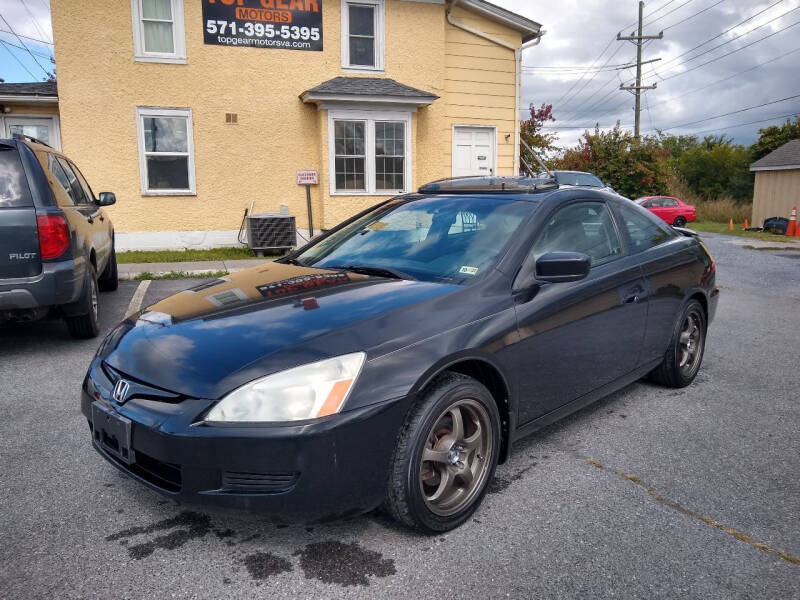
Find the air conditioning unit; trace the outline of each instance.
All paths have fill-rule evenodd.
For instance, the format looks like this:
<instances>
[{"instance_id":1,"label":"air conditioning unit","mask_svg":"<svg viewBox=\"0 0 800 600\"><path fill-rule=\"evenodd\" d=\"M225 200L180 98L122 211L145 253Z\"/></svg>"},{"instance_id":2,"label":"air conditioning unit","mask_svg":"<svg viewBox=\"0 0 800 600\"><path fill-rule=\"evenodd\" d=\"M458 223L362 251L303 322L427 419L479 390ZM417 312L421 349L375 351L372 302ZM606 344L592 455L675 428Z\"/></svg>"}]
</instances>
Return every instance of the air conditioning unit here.
<instances>
[{"instance_id":1,"label":"air conditioning unit","mask_svg":"<svg viewBox=\"0 0 800 600\"><path fill-rule=\"evenodd\" d=\"M249 247L256 251L262 251L268 249L286 249L296 247L296 231L295 216L279 213L261 213L247 216L247 239Z\"/></svg>"}]
</instances>

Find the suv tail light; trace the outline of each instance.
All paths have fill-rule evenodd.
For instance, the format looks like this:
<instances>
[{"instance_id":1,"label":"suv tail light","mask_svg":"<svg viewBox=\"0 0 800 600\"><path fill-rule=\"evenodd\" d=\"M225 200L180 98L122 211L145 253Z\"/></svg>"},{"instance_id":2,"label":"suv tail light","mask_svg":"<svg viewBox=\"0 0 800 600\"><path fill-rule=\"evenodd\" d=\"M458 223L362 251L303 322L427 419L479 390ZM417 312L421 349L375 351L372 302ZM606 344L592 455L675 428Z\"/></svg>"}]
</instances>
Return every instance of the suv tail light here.
<instances>
[{"instance_id":1,"label":"suv tail light","mask_svg":"<svg viewBox=\"0 0 800 600\"><path fill-rule=\"evenodd\" d=\"M69 233L66 221L63 215L37 215L37 222L41 255L41 259L53 259L58 257L64 253L69 246Z\"/></svg>"}]
</instances>

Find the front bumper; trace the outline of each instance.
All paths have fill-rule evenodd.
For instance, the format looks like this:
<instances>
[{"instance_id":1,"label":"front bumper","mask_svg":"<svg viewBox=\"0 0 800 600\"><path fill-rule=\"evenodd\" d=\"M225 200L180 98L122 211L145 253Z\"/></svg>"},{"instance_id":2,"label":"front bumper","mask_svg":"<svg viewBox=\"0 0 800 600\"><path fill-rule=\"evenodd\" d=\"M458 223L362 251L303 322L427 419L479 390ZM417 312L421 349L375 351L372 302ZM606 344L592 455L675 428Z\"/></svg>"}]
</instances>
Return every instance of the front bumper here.
<instances>
[{"instance_id":1,"label":"front bumper","mask_svg":"<svg viewBox=\"0 0 800 600\"><path fill-rule=\"evenodd\" d=\"M310 522L340 518L369 511L382 502L390 462L398 432L408 406L408 399L401 399L350 411L316 421L293 425L263 426L210 426L197 422L197 415L204 413L214 402L209 400L188 399L172 402L133 398L121 406L108 399L107 390L94 375L99 369L92 367L82 390L82 412L92 424L92 403L96 401L131 421L131 445L133 461L129 464L119 458L93 435L93 445L99 453L117 468L156 491L179 502L196 505L211 505L257 512L277 522L305 521Z\"/></svg>"}]
</instances>

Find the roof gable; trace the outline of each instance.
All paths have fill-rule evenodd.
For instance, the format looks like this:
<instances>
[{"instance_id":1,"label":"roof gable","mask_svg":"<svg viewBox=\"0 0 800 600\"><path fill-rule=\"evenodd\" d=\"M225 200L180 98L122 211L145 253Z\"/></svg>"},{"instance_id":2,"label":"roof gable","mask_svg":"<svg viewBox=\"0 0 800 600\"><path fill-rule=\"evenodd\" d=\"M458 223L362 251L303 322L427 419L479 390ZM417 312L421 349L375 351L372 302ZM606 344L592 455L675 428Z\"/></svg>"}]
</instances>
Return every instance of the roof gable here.
<instances>
[{"instance_id":1,"label":"roof gable","mask_svg":"<svg viewBox=\"0 0 800 600\"><path fill-rule=\"evenodd\" d=\"M756 171L781 170L793 168L800 169L800 138L788 142L750 165L750 171Z\"/></svg>"}]
</instances>

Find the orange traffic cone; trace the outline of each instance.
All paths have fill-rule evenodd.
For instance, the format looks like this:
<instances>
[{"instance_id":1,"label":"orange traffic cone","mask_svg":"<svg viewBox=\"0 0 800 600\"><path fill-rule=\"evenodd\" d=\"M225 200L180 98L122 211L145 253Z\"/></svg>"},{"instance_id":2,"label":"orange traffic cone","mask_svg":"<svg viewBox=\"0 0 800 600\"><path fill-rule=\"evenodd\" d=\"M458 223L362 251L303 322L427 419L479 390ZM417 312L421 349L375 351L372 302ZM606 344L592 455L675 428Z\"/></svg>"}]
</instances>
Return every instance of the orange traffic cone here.
<instances>
[{"instance_id":1,"label":"orange traffic cone","mask_svg":"<svg viewBox=\"0 0 800 600\"><path fill-rule=\"evenodd\" d=\"M795 205L792 210L787 228L785 234L787 236L795 236L797 233L797 209Z\"/></svg>"},{"instance_id":2,"label":"orange traffic cone","mask_svg":"<svg viewBox=\"0 0 800 600\"><path fill-rule=\"evenodd\" d=\"M746 219L744 220L743 229L746 230L749 228L748 220Z\"/></svg>"},{"instance_id":3,"label":"orange traffic cone","mask_svg":"<svg viewBox=\"0 0 800 600\"><path fill-rule=\"evenodd\" d=\"M732 219L729 220L728 229L729 231L733 231L734 230L733 221Z\"/></svg>"}]
</instances>

